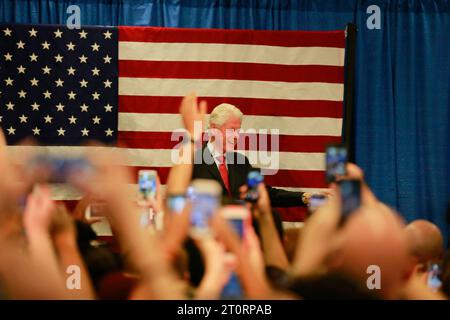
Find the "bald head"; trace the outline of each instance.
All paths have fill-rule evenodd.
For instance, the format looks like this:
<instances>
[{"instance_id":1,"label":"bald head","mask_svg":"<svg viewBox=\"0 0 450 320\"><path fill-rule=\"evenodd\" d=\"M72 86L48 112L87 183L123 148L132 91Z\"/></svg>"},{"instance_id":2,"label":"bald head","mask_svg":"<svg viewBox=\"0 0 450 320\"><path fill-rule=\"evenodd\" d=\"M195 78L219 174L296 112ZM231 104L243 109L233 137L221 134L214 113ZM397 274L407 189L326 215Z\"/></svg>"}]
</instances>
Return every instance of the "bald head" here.
<instances>
[{"instance_id":1,"label":"bald head","mask_svg":"<svg viewBox=\"0 0 450 320\"><path fill-rule=\"evenodd\" d=\"M443 245L443 238L441 232L437 226L430 222L425 220L415 220L406 226L405 231L409 253L409 254L417 259L421 263L425 263L429 261L435 261L440 259L442 255Z\"/></svg>"},{"instance_id":2,"label":"bald head","mask_svg":"<svg viewBox=\"0 0 450 320\"><path fill-rule=\"evenodd\" d=\"M398 289L403 283L403 272L406 265L407 256L406 243L403 232L404 226L399 218L389 209L379 205L359 209L347 222L342 231L340 249L340 264L338 269L351 277L365 287L368 276L368 267L374 265L379 267L382 274L380 295L384 298L392 298Z\"/></svg>"}]
</instances>

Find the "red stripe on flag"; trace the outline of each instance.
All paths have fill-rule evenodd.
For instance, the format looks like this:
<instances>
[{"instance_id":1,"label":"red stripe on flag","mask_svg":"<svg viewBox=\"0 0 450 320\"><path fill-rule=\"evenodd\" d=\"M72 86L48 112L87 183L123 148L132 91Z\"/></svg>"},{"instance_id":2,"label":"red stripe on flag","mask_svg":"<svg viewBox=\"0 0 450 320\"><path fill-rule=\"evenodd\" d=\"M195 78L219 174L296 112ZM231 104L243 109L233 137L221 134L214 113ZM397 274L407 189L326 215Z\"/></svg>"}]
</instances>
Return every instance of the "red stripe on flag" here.
<instances>
[{"instance_id":1,"label":"red stripe on flag","mask_svg":"<svg viewBox=\"0 0 450 320\"><path fill-rule=\"evenodd\" d=\"M280 213L281 217L283 221L295 222L304 221L307 216L307 209L303 207L299 207L297 208L275 208L278 213Z\"/></svg>"},{"instance_id":2,"label":"red stripe on flag","mask_svg":"<svg viewBox=\"0 0 450 320\"><path fill-rule=\"evenodd\" d=\"M176 136L177 141L171 141L171 137L172 133L168 132L146 132L120 131L118 134L119 145L127 148L152 149L172 149L178 145L182 140L181 136ZM283 152L324 152L326 145L328 144L341 142L341 137L325 136L307 136L279 135L279 142L278 151ZM273 145L270 136L262 134L241 135L240 139L245 139L245 150L263 150L264 143L267 143L267 150L272 151L277 151ZM256 145L249 143L249 139L256 139Z\"/></svg>"},{"instance_id":3,"label":"red stripe on flag","mask_svg":"<svg viewBox=\"0 0 450 320\"><path fill-rule=\"evenodd\" d=\"M246 115L278 116L299 117L317 117L342 118L342 101L291 100L271 99L237 98L217 97L200 98L200 96L199 100L205 100L208 104L208 112L212 111L214 107L222 103L229 103L236 106ZM140 113L159 113L178 114L182 97L152 96L129 96L121 95L119 98L119 112Z\"/></svg>"},{"instance_id":4,"label":"red stripe on flag","mask_svg":"<svg viewBox=\"0 0 450 320\"><path fill-rule=\"evenodd\" d=\"M325 181L325 171L317 171L309 170L311 171L293 170L279 170L276 175L269 176L265 176L265 182L269 185L277 186L282 187L298 187L300 186L304 188L327 188L327 185Z\"/></svg>"},{"instance_id":5,"label":"red stripe on flag","mask_svg":"<svg viewBox=\"0 0 450 320\"><path fill-rule=\"evenodd\" d=\"M210 62L200 62L160 61L144 61L122 60L119 63L119 77L161 78L194 79L219 79L242 80L271 81L296 82L311 82L340 83L344 83L344 76L343 67L335 66L311 65L289 65L246 63Z\"/></svg>"},{"instance_id":6,"label":"red stripe on flag","mask_svg":"<svg viewBox=\"0 0 450 320\"><path fill-rule=\"evenodd\" d=\"M207 29L173 28L119 26L119 41L152 42L166 42L170 43L174 42L183 43L211 43L234 44L257 45L279 46L290 47L330 47L345 48L345 34L343 30L333 31L271 31L257 30Z\"/></svg>"}]
</instances>

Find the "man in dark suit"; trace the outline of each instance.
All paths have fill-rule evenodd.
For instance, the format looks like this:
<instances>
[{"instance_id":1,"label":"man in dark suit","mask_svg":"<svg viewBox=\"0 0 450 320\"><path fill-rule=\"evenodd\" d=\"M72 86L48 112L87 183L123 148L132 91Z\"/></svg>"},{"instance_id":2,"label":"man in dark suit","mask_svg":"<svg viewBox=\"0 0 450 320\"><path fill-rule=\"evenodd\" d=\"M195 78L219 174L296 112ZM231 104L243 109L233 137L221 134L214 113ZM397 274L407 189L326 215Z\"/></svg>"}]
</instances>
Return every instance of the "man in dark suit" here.
<instances>
[{"instance_id":1,"label":"man in dark suit","mask_svg":"<svg viewBox=\"0 0 450 320\"><path fill-rule=\"evenodd\" d=\"M243 116L242 112L234 106L229 104L220 104L211 112L209 120L209 128L210 138L208 142L203 145L201 149L195 152L193 172L192 178L211 179L215 180L221 184L223 191L223 195L238 199L240 196L240 187L247 183L247 174L254 169L245 155L234 151L237 144ZM310 193L294 192L267 186L270 199L273 207L287 207L306 206L309 200Z\"/></svg>"}]
</instances>

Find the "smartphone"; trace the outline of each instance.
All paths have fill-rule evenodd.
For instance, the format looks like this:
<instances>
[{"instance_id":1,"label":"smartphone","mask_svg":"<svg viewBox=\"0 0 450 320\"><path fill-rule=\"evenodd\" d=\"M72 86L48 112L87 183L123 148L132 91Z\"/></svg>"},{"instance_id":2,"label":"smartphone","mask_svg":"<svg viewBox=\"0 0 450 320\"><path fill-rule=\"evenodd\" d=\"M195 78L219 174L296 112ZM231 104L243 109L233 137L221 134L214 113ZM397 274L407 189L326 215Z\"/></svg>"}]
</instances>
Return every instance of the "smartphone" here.
<instances>
[{"instance_id":1,"label":"smartphone","mask_svg":"<svg viewBox=\"0 0 450 320\"><path fill-rule=\"evenodd\" d=\"M441 273L439 264L435 263L429 263L427 268L428 274L428 280L427 278L428 287L434 291L438 291L441 287L442 283L439 277L440 277L440 273Z\"/></svg>"},{"instance_id":2,"label":"smartphone","mask_svg":"<svg viewBox=\"0 0 450 320\"><path fill-rule=\"evenodd\" d=\"M167 208L169 212L169 213L180 214L182 213L186 205L187 201L187 195L183 194L177 194L173 195L168 195L167 198Z\"/></svg>"},{"instance_id":3,"label":"smartphone","mask_svg":"<svg viewBox=\"0 0 450 320\"><path fill-rule=\"evenodd\" d=\"M192 205L191 216L191 235L196 236L207 234L210 232L209 225L209 220L216 211L220 205L220 201L222 192L222 189L219 183L213 180L203 179L196 179L191 184L190 197L190 201Z\"/></svg>"},{"instance_id":4,"label":"smartphone","mask_svg":"<svg viewBox=\"0 0 450 320\"><path fill-rule=\"evenodd\" d=\"M154 199L156 196L157 180L156 182L157 172L154 170L139 170L138 173L138 181L139 191L142 196L145 200L149 198Z\"/></svg>"},{"instance_id":5,"label":"smartphone","mask_svg":"<svg viewBox=\"0 0 450 320\"><path fill-rule=\"evenodd\" d=\"M221 211L221 215L227 220L239 236L241 240L243 239L251 226L251 214L248 208L244 205L233 204L235 205L226 205ZM237 275L234 271L230 277L230 278L224 287L221 294L221 299L242 299L244 295L243 288Z\"/></svg>"},{"instance_id":6,"label":"smartphone","mask_svg":"<svg viewBox=\"0 0 450 320\"><path fill-rule=\"evenodd\" d=\"M228 221L236 233L239 235L240 239L243 239L249 227L251 227L251 215L249 209L244 205L235 204L227 205L220 211L222 216Z\"/></svg>"},{"instance_id":7,"label":"smartphone","mask_svg":"<svg viewBox=\"0 0 450 320\"><path fill-rule=\"evenodd\" d=\"M341 180L338 184L340 188L341 198L341 209L343 221L345 221L354 211L360 207L361 203L361 180Z\"/></svg>"},{"instance_id":8,"label":"smartphone","mask_svg":"<svg viewBox=\"0 0 450 320\"><path fill-rule=\"evenodd\" d=\"M256 203L259 198L259 194L258 189L259 184L263 182L264 178L259 171L255 170L248 172L247 181L248 190L244 200L251 202L252 203Z\"/></svg>"},{"instance_id":9,"label":"smartphone","mask_svg":"<svg viewBox=\"0 0 450 320\"><path fill-rule=\"evenodd\" d=\"M328 145L326 148L326 179L327 183L335 182L338 176L343 176L347 174L346 170L347 156L347 149L342 145Z\"/></svg>"},{"instance_id":10,"label":"smartphone","mask_svg":"<svg viewBox=\"0 0 450 320\"><path fill-rule=\"evenodd\" d=\"M27 167L29 171L29 176L36 182L59 183L70 183L75 185L83 179L88 179L92 172L93 168L89 161L82 157L72 157L48 155L44 154L40 154L35 156L29 161L29 165Z\"/></svg>"},{"instance_id":11,"label":"smartphone","mask_svg":"<svg viewBox=\"0 0 450 320\"><path fill-rule=\"evenodd\" d=\"M317 209L325 204L327 200L327 198L325 195L319 194L313 194L310 199L308 209L310 213L312 213L316 211Z\"/></svg>"}]
</instances>

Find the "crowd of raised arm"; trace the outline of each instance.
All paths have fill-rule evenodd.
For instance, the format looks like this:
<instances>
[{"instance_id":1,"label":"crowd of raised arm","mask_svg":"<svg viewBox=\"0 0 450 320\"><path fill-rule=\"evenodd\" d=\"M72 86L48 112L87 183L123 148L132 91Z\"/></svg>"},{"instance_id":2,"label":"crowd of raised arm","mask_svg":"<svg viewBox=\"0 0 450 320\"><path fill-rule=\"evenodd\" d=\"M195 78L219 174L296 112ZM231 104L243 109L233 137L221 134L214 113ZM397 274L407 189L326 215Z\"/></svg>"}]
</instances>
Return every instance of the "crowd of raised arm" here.
<instances>
[{"instance_id":1,"label":"crowd of raised arm","mask_svg":"<svg viewBox=\"0 0 450 320\"><path fill-rule=\"evenodd\" d=\"M156 195L147 205L163 219L162 227L150 230L141 225L142 205L136 201L136 194L128 187L136 180L116 151L107 150L86 156L94 169L88 179L79 183L78 188L87 196L73 213L52 199L49 185L44 182L36 183L25 177L9 156L3 134L0 144L0 299L102 299L116 297L123 299L221 299L224 288L233 276L237 276L242 289L242 299L447 299L450 278L448 258L445 254L440 231L434 225L415 222L407 227L400 215L377 199L364 179L363 171L354 164L347 164L347 177L361 181L361 206L342 225L340 188L338 184L331 184L327 202L313 213L299 230L296 242L288 244L277 228L267 189L262 182L258 187L259 198L256 202L243 205L250 213L258 231L250 223L241 237L223 214L224 207L219 207L209 220L210 233L194 237L190 231L192 207L188 201L179 213L172 212L165 199L171 195L185 195L191 183L196 142L200 138L194 129L195 121L204 123L208 105L204 102L198 103L195 93L183 98L180 111L184 126L190 137L178 150L183 161L171 168L164 191L158 182ZM91 199L101 199L104 204L104 215L111 227L117 248L107 244L95 245L92 240L102 241L94 234L87 242L83 240L91 228L83 213ZM200 253L203 272L199 285L192 282L189 265L193 258L185 246L188 240L192 241ZM432 287L430 283L431 271L428 266L434 264L441 265L440 286ZM288 253L287 246L295 247L295 254Z\"/></svg>"}]
</instances>

